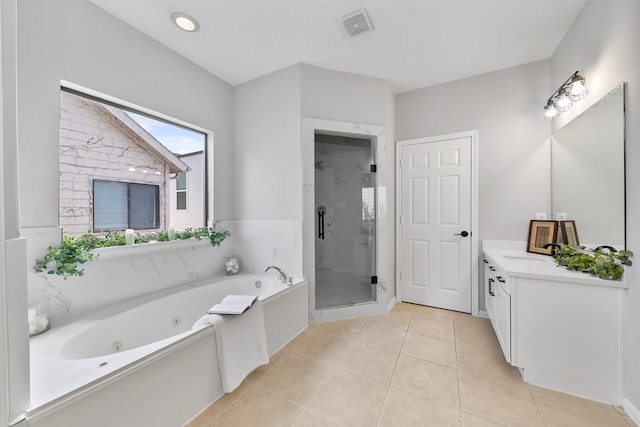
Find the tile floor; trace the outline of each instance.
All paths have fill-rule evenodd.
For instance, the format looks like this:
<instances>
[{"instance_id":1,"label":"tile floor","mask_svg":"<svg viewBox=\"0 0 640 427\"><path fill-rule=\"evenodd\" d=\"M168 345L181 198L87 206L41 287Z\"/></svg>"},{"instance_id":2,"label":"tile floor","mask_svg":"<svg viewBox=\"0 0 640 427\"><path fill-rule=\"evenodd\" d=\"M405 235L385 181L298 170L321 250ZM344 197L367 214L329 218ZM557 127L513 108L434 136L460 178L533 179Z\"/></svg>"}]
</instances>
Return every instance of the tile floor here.
<instances>
[{"instance_id":1,"label":"tile floor","mask_svg":"<svg viewBox=\"0 0 640 427\"><path fill-rule=\"evenodd\" d=\"M272 357L270 364L255 370L237 390L220 398L189 423L187 427L222 426L348 426L453 426L476 427L503 426L571 426L620 427L636 426L621 408L603 404L525 384L521 379L517 370L505 362L489 321L459 313L399 302L389 314L385 315L312 325Z\"/></svg>"}]
</instances>

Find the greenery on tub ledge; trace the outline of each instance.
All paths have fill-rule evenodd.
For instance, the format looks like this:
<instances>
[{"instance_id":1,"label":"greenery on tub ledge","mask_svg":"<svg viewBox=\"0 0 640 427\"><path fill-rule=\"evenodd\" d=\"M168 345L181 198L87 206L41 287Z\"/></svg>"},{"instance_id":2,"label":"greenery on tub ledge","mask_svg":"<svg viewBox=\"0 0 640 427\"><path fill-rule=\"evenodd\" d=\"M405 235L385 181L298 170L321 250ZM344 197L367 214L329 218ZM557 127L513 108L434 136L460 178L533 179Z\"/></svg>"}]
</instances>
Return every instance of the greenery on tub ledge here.
<instances>
[{"instance_id":1,"label":"greenery on tub ledge","mask_svg":"<svg viewBox=\"0 0 640 427\"><path fill-rule=\"evenodd\" d=\"M112 231L102 236L88 232L76 238L64 235L60 247L49 247L47 254L41 259L37 259L33 269L37 272L42 272L63 276L65 280L70 276L84 276L84 270L78 266L95 259L94 249L126 245L124 232ZM175 232L175 240L186 240L193 239L200 240L207 236L213 246L218 246L230 235L229 231L205 227L195 229L191 228ZM134 245L151 243L155 240L162 242L169 241L169 234L166 230L162 230L157 233L152 232L145 235L135 232Z\"/></svg>"},{"instance_id":2,"label":"greenery on tub ledge","mask_svg":"<svg viewBox=\"0 0 640 427\"><path fill-rule=\"evenodd\" d=\"M586 249L584 246L574 246L565 244L560 246L555 252L553 256L557 265L567 268L569 270L575 270L590 274L606 280L621 280L624 273L624 266L632 266L631 258L634 252L623 250L616 252L606 248L600 247L593 250Z\"/></svg>"}]
</instances>

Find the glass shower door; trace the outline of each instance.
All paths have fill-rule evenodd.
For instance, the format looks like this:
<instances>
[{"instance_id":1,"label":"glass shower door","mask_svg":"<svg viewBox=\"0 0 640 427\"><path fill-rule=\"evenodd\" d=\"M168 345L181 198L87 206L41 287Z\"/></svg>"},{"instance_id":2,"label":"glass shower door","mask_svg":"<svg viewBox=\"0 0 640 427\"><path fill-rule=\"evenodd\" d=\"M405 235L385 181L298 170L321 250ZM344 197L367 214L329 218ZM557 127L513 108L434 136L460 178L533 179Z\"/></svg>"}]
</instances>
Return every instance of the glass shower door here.
<instances>
[{"instance_id":1,"label":"glass shower door","mask_svg":"<svg viewBox=\"0 0 640 427\"><path fill-rule=\"evenodd\" d=\"M317 309L348 306L363 303L373 302L377 301L376 252L376 175L373 163L374 155L371 140L340 136L317 134L315 142L315 215L316 305Z\"/></svg>"}]
</instances>

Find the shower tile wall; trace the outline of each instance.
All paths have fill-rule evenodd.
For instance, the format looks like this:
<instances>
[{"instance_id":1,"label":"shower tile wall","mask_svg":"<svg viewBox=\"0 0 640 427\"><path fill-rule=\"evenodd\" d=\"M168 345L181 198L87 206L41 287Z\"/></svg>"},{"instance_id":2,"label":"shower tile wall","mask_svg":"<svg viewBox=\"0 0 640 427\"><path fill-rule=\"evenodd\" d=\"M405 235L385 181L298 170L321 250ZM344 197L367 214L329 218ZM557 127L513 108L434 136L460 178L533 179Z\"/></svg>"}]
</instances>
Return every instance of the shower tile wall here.
<instances>
[{"instance_id":1,"label":"shower tile wall","mask_svg":"<svg viewBox=\"0 0 640 427\"><path fill-rule=\"evenodd\" d=\"M369 140L339 137L326 135L316 135L315 162L316 206L326 206L325 223L325 239L317 238L315 242L316 258L316 303L318 307L340 306L375 300L375 289L371 287L370 280L375 271L374 258L375 252L375 219L373 206L374 176L370 173L371 153ZM316 216L316 230L318 230L318 216Z\"/></svg>"}]
</instances>

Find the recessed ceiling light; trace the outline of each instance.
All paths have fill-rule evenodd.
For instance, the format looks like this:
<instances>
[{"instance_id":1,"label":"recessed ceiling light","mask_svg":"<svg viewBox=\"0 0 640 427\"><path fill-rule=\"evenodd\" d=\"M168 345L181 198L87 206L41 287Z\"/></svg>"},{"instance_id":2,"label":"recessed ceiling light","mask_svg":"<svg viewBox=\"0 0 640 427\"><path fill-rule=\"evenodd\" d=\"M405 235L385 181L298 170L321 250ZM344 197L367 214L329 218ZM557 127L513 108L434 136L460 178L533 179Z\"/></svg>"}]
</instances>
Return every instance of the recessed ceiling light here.
<instances>
[{"instance_id":1,"label":"recessed ceiling light","mask_svg":"<svg viewBox=\"0 0 640 427\"><path fill-rule=\"evenodd\" d=\"M199 24L197 20L191 16L185 13L181 12L175 12L171 14L171 19L173 23L181 29L188 32L195 32L199 30Z\"/></svg>"}]
</instances>

